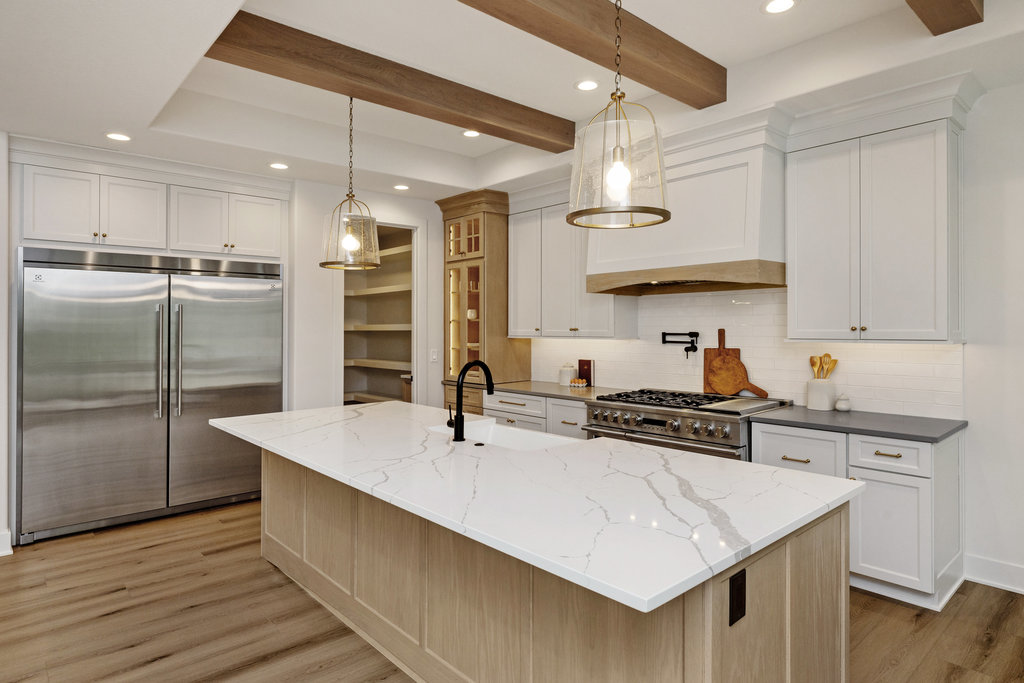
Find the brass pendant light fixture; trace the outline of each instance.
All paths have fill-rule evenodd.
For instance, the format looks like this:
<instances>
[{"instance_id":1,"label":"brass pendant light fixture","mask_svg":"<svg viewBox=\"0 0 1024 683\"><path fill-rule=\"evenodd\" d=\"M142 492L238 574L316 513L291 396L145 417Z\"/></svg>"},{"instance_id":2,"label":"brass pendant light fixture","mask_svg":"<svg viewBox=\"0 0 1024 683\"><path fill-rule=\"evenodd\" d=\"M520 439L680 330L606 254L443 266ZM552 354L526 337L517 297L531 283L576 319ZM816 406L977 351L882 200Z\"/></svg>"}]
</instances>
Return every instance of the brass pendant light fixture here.
<instances>
[{"instance_id":1,"label":"brass pendant light fixture","mask_svg":"<svg viewBox=\"0 0 1024 683\"><path fill-rule=\"evenodd\" d=\"M645 106L625 101L625 94L620 90L621 36L621 0L616 0L615 88L610 101L576 136L575 148L567 223L581 227L592 228L631 228L655 225L669 220L671 213L667 210L663 159L660 136L652 113Z\"/></svg>"},{"instance_id":2,"label":"brass pendant light fixture","mask_svg":"<svg viewBox=\"0 0 1024 683\"><path fill-rule=\"evenodd\" d=\"M376 222L367 205L355 198L353 187L353 98L349 97L349 173L348 192L345 199L333 209L329 225L325 229L323 248L323 257L319 266L324 268L346 270L368 270L380 267L380 260Z\"/></svg>"}]
</instances>

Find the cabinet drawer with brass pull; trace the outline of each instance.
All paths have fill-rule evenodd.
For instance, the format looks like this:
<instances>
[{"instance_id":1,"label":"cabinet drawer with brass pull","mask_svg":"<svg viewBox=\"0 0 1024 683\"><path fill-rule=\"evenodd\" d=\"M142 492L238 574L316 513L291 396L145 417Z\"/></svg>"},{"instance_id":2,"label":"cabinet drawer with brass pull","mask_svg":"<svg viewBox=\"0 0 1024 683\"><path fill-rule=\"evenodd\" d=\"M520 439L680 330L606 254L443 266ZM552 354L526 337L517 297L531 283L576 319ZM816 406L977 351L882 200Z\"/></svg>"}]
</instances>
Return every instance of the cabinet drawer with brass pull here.
<instances>
[{"instance_id":1,"label":"cabinet drawer with brass pull","mask_svg":"<svg viewBox=\"0 0 1024 683\"><path fill-rule=\"evenodd\" d=\"M754 423L752 427L751 461L799 471L846 477L846 437L843 433L760 423Z\"/></svg>"},{"instance_id":2,"label":"cabinet drawer with brass pull","mask_svg":"<svg viewBox=\"0 0 1024 683\"><path fill-rule=\"evenodd\" d=\"M583 401L549 398L548 403L548 422L549 432L581 439L586 438L586 434L581 427L587 422L585 405Z\"/></svg>"},{"instance_id":3,"label":"cabinet drawer with brass pull","mask_svg":"<svg viewBox=\"0 0 1024 683\"><path fill-rule=\"evenodd\" d=\"M495 418L497 424L519 429L524 429L543 432L547 431L547 424L545 419L519 415L505 411L484 408L483 415Z\"/></svg>"},{"instance_id":4,"label":"cabinet drawer with brass pull","mask_svg":"<svg viewBox=\"0 0 1024 683\"><path fill-rule=\"evenodd\" d=\"M547 399L545 397L511 392L496 391L491 395L484 393L482 397L484 408L498 410L522 415L546 418Z\"/></svg>"},{"instance_id":5,"label":"cabinet drawer with brass pull","mask_svg":"<svg viewBox=\"0 0 1024 683\"><path fill-rule=\"evenodd\" d=\"M930 477L933 472L933 448L931 443L884 437L880 437L851 433L849 437L849 465L853 467L862 467L877 470L908 474L915 476Z\"/></svg>"}]
</instances>

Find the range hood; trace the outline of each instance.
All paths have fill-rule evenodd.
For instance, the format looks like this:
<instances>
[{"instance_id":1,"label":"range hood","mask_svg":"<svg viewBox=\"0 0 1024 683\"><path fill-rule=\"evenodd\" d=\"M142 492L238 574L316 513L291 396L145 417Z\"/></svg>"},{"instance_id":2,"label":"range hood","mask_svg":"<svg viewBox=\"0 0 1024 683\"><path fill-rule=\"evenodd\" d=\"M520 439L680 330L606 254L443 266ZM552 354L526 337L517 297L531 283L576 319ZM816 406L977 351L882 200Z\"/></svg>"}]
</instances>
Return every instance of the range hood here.
<instances>
[{"instance_id":1,"label":"range hood","mask_svg":"<svg viewBox=\"0 0 1024 683\"><path fill-rule=\"evenodd\" d=\"M721 291L786 287L785 264L780 262L761 260L738 261L594 274L587 275L587 292L637 296L657 294Z\"/></svg>"},{"instance_id":2,"label":"range hood","mask_svg":"<svg viewBox=\"0 0 1024 683\"><path fill-rule=\"evenodd\" d=\"M773 144L758 144L742 149L723 152L721 148L687 148L666 154L667 203L672 215L669 222L644 228L617 230L587 230L587 292L638 295L786 287L784 217L784 153Z\"/></svg>"}]
</instances>

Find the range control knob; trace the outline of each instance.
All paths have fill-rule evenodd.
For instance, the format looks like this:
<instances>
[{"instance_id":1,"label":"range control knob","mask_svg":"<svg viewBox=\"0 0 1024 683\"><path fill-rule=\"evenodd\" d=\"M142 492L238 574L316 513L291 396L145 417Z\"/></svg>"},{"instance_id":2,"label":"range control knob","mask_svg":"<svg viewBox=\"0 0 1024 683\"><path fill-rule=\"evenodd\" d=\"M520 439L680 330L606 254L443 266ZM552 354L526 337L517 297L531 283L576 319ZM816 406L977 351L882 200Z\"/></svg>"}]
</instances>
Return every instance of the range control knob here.
<instances>
[{"instance_id":1,"label":"range control knob","mask_svg":"<svg viewBox=\"0 0 1024 683\"><path fill-rule=\"evenodd\" d=\"M692 420L689 420L686 425L686 431L691 434L697 434L700 427L700 423Z\"/></svg>"},{"instance_id":2,"label":"range control knob","mask_svg":"<svg viewBox=\"0 0 1024 683\"><path fill-rule=\"evenodd\" d=\"M611 422L616 423L614 422L619 422L621 417L621 413L619 412L613 412L609 420Z\"/></svg>"},{"instance_id":3,"label":"range control knob","mask_svg":"<svg viewBox=\"0 0 1024 683\"><path fill-rule=\"evenodd\" d=\"M610 418L610 412L607 410L605 410L601 412L601 419L607 422Z\"/></svg>"},{"instance_id":4,"label":"range control knob","mask_svg":"<svg viewBox=\"0 0 1024 683\"><path fill-rule=\"evenodd\" d=\"M631 414L627 412L620 415L619 419L619 423L623 425L628 425L631 420Z\"/></svg>"},{"instance_id":5,"label":"range control knob","mask_svg":"<svg viewBox=\"0 0 1024 683\"><path fill-rule=\"evenodd\" d=\"M601 411L598 409L593 409L591 412L591 420L596 421L600 419Z\"/></svg>"},{"instance_id":6,"label":"range control knob","mask_svg":"<svg viewBox=\"0 0 1024 683\"><path fill-rule=\"evenodd\" d=\"M730 432L730 428L728 425L720 426L715 427L714 433L717 438L725 438L729 436Z\"/></svg>"},{"instance_id":7,"label":"range control knob","mask_svg":"<svg viewBox=\"0 0 1024 683\"><path fill-rule=\"evenodd\" d=\"M635 415L632 417L631 424L634 426L640 426L643 422L643 415Z\"/></svg>"},{"instance_id":8,"label":"range control knob","mask_svg":"<svg viewBox=\"0 0 1024 683\"><path fill-rule=\"evenodd\" d=\"M669 420L666 425L669 431L678 431L680 427L680 424L678 420Z\"/></svg>"},{"instance_id":9,"label":"range control knob","mask_svg":"<svg viewBox=\"0 0 1024 683\"><path fill-rule=\"evenodd\" d=\"M710 436L714 433L715 427L713 423L709 423L703 426L703 430L705 435Z\"/></svg>"}]
</instances>

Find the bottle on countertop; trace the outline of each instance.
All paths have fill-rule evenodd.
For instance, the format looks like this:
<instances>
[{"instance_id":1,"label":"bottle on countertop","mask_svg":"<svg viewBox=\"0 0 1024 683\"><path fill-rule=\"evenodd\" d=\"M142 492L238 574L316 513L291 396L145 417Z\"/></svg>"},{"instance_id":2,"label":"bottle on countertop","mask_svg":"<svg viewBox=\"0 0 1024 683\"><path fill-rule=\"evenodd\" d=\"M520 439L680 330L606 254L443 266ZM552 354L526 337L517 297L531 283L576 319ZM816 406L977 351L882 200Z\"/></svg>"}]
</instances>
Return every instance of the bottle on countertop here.
<instances>
[{"instance_id":1,"label":"bottle on countertop","mask_svg":"<svg viewBox=\"0 0 1024 683\"><path fill-rule=\"evenodd\" d=\"M576 376L576 367L571 363L567 363L560 368L559 373L559 385L564 386L569 386L571 382Z\"/></svg>"}]
</instances>

